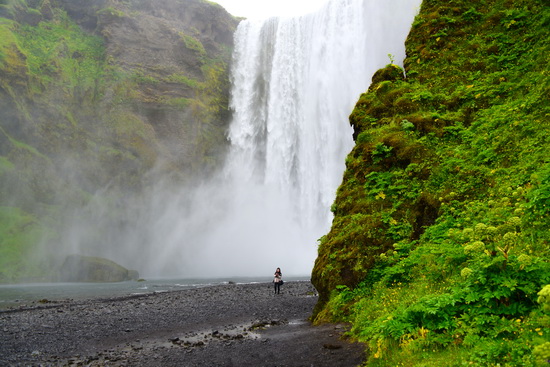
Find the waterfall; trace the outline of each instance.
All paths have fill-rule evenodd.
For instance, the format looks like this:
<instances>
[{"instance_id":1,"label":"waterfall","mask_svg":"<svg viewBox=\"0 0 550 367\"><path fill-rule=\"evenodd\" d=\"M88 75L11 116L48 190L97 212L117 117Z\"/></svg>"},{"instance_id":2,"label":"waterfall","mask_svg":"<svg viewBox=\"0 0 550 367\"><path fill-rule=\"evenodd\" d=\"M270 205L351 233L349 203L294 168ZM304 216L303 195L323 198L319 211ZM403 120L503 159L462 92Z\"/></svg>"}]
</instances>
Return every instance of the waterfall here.
<instances>
[{"instance_id":1,"label":"waterfall","mask_svg":"<svg viewBox=\"0 0 550 367\"><path fill-rule=\"evenodd\" d=\"M374 71L390 62L389 54L398 62L404 58L404 42L420 0L387 0L383 2L370 0L333 0L315 13L293 18L279 18L245 21L240 24L235 36L231 105L234 115L229 134L231 148L226 167L228 182L235 183L237 190L233 193L234 215L243 215L262 229L240 238L240 244L253 243L247 250L271 259L272 267L286 264L290 271L309 273L316 255L316 240L329 230L332 217L330 208L345 167L345 158L353 146L352 133L348 117L361 93L367 89Z\"/></svg>"},{"instance_id":2,"label":"waterfall","mask_svg":"<svg viewBox=\"0 0 550 367\"><path fill-rule=\"evenodd\" d=\"M138 202L124 202L119 206L125 210L118 222L103 226L108 220L101 200L87 208L90 213L76 213L65 236L72 252L107 257L139 272L145 277L219 277L272 275L276 267L281 267L284 274L310 275L317 252L317 240L329 231L332 218L330 209L345 168L345 157L353 147L352 132L348 117L360 95L367 90L374 72L390 62L389 53L397 63L404 59L404 42L421 0L330 0L317 12L297 17L242 21L236 31L232 76L231 106L233 117L228 134L230 148L224 168L218 177L196 186L174 189L170 183L159 183Z\"/></svg>"}]
</instances>

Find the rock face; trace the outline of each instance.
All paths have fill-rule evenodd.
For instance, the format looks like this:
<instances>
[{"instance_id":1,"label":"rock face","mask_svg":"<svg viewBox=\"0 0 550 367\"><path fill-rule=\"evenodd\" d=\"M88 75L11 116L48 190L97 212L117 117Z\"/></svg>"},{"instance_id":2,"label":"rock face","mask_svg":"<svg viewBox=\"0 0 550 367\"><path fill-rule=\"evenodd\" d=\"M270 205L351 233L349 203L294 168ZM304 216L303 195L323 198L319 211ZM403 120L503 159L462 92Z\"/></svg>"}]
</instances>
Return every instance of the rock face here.
<instances>
[{"instance_id":1,"label":"rock face","mask_svg":"<svg viewBox=\"0 0 550 367\"><path fill-rule=\"evenodd\" d=\"M138 100L137 112L141 119L154 128L156 138L164 145L161 153L171 162L188 167L203 163L206 156L216 155L223 143L224 129L228 117L227 106L229 92L228 71L234 31L238 22L222 8L201 0L189 0L183 1L162 0L129 2L107 1L108 7L97 12L97 22L94 32L100 34L106 40L106 53L120 68L145 76L134 97ZM203 125L217 128L217 138L213 141L203 140ZM213 88L220 88L218 96L213 93Z\"/></svg>"},{"instance_id":2,"label":"rock face","mask_svg":"<svg viewBox=\"0 0 550 367\"><path fill-rule=\"evenodd\" d=\"M228 72L235 29L239 21L217 4L201 0L118 1L114 0L23 0L19 1L0 1L0 206L21 209L29 226L14 218L2 218L5 223L12 223L11 228L0 228L0 238L14 238L0 248L0 278L12 279L11 269L19 269L18 262L36 244L39 237L55 238L60 214L84 207L94 198L113 206L140 196L147 187L163 178L179 186L197 175L212 172L220 164L227 142L225 134L230 115L228 108L229 84ZM12 236L3 230L13 233L33 233L33 236ZM30 264L30 268L37 269L38 264ZM44 224L45 217L52 220ZM117 211L112 207L106 211Z\"/></svg>"},{"instance_id":3,"label":"rock face","mask_svg":"<svg viewBox=\"0 0 550 367\"><path fill-rule=\"evenodd\" d=\"M66 157L73 152L67 151L71 144L85 145L94 144L119 151L118 157L90 157L110 161L101 168L106 173L99 184L110 181L113 173L134 176L136 168L142 173L157 163L187 171L215 158L223 148L225 128L228 118L228 71L234 32L238 21L218 5L199 0L171 1L117 1L113 0L73 1L63 0L53 5L48 2L22 2L18 5L3 5L3 14L14 22L2 25L3 34L9 35L1 46L0 83L0 97L2 108L2 135L7 135L33 147L51 159L60 154ZM80 44L71 44L68 37L82 37ZM32 39L44 39L42 45L33 44ZM102 141L105 133L109 141Z\"/></svg>"},{"instance_id":4,"label":"rock face","mask_svg":"<svg viewBox=\"0 0 550 367\"><path fill-rule=\"evenodd\" d=\"M139 276L138 272L134 270L129 270L118 264L110 260L102 258L77 255L70 255L65 260L60 270L60 281L67 282L119 282L131 280L137 280Z\"/></svg>"}]
</instances>

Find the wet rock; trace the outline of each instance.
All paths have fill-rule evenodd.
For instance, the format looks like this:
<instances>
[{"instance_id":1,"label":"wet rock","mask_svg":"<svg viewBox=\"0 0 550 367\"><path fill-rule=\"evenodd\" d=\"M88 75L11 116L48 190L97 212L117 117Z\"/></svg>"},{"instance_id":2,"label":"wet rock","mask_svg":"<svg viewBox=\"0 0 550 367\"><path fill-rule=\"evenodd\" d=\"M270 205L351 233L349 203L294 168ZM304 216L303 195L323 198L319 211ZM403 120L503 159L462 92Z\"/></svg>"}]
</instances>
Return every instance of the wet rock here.
<instances>
[{"instance_id":1,"label":"wet rock","mask_svg":"<svg viewBox=\"0 0 550 367\"><path fill-rule=\"evenodd\" d=\"M324 343L323 348L331 350L341 349L342 347L342 345L329 344L325 344Z\"/></svg>"},{"instance_id":2,"label":"wet rock","mask_svg":"<svg viewBox=\"0 0 550 367\"><path fill-rule=\"evenodd\" d=\"M66 282L119 282L131 280L138 275L136 271L131 271L116 263L110 260L102 258L78 255L69 255L65 260L59 271L61 281Z\"/></svg>"}]
</instances>

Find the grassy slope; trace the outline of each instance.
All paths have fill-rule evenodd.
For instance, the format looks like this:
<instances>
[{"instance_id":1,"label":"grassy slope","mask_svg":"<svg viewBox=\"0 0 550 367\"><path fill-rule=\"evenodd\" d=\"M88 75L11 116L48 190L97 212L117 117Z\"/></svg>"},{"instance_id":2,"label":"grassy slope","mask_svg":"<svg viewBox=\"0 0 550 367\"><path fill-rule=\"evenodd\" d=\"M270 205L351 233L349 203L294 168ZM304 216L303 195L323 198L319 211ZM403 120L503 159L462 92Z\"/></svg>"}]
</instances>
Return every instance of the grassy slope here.
<instances>
[{"instance_id":1,"label":"grassy slope","mask_svg":"<svg viewBox=\"0 0 550 367\"><path fill-rule=\"evenodd\" d=\"M312 280L320 291L320 301L315 311L317 321L341 319L354 323L352 335L370 345L369 365L413 366L418 365L533 365L546 347L539 347L549 338L548 323L537 302L537 294L550 280L549 256L550 246L550 132L548 67L550 11L543 1L465 0L446 1L425 0L407 41L406 79L396 66L390 65L376 74L368 92L361 96L350 118L356 133L356 146L347 158L347 170L333 206L335 217L331 232L322 238Z\"/></svg>"}]
</instances>

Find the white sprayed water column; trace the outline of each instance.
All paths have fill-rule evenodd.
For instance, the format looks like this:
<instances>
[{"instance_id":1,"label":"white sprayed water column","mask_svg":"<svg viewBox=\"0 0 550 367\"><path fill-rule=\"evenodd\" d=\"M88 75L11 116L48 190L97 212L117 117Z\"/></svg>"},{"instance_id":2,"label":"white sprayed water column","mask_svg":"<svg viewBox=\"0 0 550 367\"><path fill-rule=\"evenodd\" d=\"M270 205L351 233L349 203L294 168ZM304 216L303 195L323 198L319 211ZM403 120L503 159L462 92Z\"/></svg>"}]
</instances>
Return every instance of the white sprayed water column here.
<instances>
[{"instance_id":1,"label":"white sprayed water column","mask_svg":"<svg viewBox=\"0 0 550 367\"><path fill-rule=\"evenodd\" d=\"M251 255L247 262L284 266L293 273L310 273L316 254L316 240L330 229L332 217L330 208L345 167L345 158L353 146L352 133L348 118L357 99L369 86L373 73L390 62L389 53L398 63L404 59L404 42L421 0L332 0L318 12L295 18L273 18L261 21L245 21L240 24L235 37L231 106L234 115L229 134L231 150L226 167L226 178L236 187L231 198L233 215L242 217L233 224L249 233L236 236L239 252Z\"/></svg>"}]
</instances>

